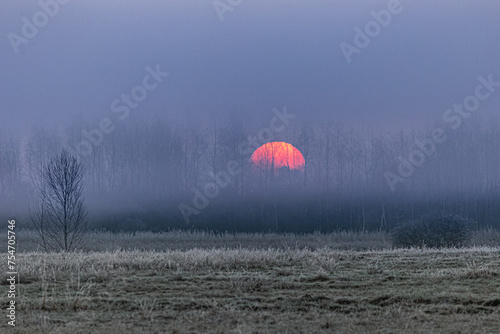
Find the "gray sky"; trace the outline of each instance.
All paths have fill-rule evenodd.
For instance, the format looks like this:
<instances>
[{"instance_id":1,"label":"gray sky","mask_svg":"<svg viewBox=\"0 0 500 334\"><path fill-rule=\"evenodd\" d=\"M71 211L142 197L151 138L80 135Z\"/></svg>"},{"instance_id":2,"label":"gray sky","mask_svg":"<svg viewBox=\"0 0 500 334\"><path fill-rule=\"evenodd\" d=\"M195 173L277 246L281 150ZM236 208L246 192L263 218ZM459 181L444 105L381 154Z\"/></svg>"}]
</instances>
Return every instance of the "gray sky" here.
<instances>
[{"instance_id":1,"label":"gray sky","mask_svg":"<svg viewBox=\"0 0 500 334\"><path fill-rule=\"evenodd\" d=\"M387 129L417 125L441 119L445 110L472 93L478 84L477 77L491 74L500 82L500 2L493 0L413 1L401 0L399 14L393 14L390 23L347 63L339 44L345 42L354 45L355 26L362 28L374 19L369 12L387 9L389 1L246 0L224 13L222 22L211 0L154 0L146 1L102 0L70 1L59 9L27 44L20 44L16 55L8 37L10 32L22 36L23 16L33 23L33 15L42 9L34 0L2 0L0 6L0 56L0 127L22 132L39 122L50 124L68 121L80 114L85 118L96 121L111 114L111 102L142 82L147 67L159 64L162 70L171 73L156 90L152 91L133 113L138 114L165 113L175 118L188 111L202 119L214 112L224 113L235 109L250 115L270 115L272 108L286 106L303 121L328 119L356 126L370 126ZM485 115L497 114L500 101L500 92L481 104L480 112Z\"/></svg>"}]
</instances>

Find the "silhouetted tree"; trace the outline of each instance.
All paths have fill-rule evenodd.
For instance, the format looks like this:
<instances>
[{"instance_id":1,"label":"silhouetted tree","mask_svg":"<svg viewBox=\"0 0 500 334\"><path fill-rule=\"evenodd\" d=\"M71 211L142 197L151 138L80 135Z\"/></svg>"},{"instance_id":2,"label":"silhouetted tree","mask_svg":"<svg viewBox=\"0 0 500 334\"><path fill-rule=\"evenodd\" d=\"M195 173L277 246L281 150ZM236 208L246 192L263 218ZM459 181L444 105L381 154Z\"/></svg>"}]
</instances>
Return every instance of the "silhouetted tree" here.
<instances>
[{"instance_id":1,"label":"silhouetted tree","mask_svg":"<svg viewBox=\"0 0 500 334\"><path fill-rule=\"evenodd\" d=\"M42 241L42 245L46 251L70 251L76 248L83 241L87 228L87 212L83 198L83 168L79 161L64 149L59 155L53 158L47 163L43 169L41 177L41 186L39 190L40 205L31 215L31 220L36 230Z\"/></svg>"}]
</instances>

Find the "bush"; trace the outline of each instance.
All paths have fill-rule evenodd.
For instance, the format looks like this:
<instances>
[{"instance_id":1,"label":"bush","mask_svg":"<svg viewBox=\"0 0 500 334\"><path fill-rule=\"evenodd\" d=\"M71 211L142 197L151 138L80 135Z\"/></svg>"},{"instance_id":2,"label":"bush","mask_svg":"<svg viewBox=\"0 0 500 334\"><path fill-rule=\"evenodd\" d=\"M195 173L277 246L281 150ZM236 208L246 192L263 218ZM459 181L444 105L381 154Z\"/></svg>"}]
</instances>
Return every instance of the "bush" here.
<instances>
[{"instance_id":1,"label":"bush","mask_svg":"<svg viewBox=\"0 0 500 334\"><path fill-rule=\"evenodd\" d=\"M463 247L470 239L474 227L476 223L466 218L456 215L442 215L433 214L426 215L416 220L407 222L395 228L392 232L393 245L396 247L401 247L405 248L414 247L446 248L455 247Z\"/></svg>"}]
</instances>

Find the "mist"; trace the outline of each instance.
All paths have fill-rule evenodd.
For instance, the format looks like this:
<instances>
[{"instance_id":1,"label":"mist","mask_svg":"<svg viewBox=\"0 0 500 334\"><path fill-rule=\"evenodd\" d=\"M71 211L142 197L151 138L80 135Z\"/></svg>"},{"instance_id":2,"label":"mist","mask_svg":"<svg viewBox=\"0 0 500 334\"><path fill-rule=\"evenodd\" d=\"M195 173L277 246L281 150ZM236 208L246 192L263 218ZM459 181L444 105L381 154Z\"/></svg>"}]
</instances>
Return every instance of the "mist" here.
<instances>
[{"instance_id":1,"label":"mist","mask_svg":"<svg viewBox=\"0 0 500 334\"><path fill-rule=\"evenodd\" d=\"M127 2L114 0L105 2L5 1L0 6L1 55L0 114L0 214L28 217L30 209L36 205L43 167L64 148L79 159L85 170L85 197L93 227L118 231L192 229L225 231L324 232L343 230L389 230L404 221L429 212L455 213L474 219L483 227L500 224L500 135L498 113L500 98L500 47L498 43L500 5L493 1L362 1L234 1L169 1ZM305 158L304 169L256 169L250 154L269 141L284 141L296 147Z\"/></svg>"}]
</instances>

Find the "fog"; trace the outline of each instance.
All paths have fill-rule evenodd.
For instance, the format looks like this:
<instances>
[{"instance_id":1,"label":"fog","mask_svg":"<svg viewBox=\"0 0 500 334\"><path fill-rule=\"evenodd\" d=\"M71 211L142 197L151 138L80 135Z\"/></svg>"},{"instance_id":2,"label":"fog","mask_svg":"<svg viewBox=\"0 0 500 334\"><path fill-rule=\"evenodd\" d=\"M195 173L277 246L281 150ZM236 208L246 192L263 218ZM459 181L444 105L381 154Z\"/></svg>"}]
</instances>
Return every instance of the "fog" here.
<instances>
[{"instance_id":1,"label":"fog","mask_svg":"<svg viewBox=\"0 0 500 334\"><path fill-rule=\"evenodd\" d=\"M432 211L461 214L478 221L481 226L498 226L500 215L500 121L497 114L500 101L500 45L498 41L500 5L494 1L244 1L67 1L5 1L0 6L1 55L0 112L0 216L20 215L28 227L29 208L36 205L42 167L64 148L77 157L85 168L85 197L93 227L115 230L164 230L172 228L251 231L316 231L389 229L405 220ZM269 141L287 141L301 151L305 159L304 171L257 169L249 159L254 149Z\"/></svg>"}]
</instances>

